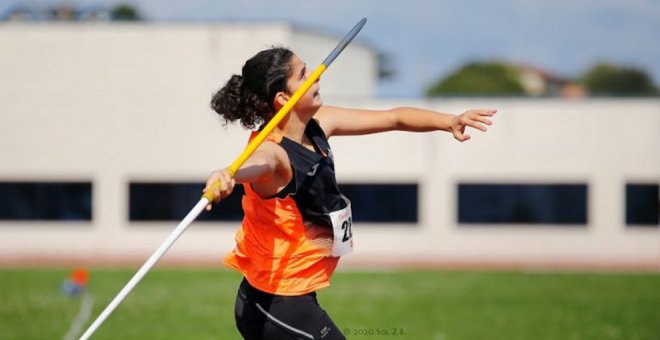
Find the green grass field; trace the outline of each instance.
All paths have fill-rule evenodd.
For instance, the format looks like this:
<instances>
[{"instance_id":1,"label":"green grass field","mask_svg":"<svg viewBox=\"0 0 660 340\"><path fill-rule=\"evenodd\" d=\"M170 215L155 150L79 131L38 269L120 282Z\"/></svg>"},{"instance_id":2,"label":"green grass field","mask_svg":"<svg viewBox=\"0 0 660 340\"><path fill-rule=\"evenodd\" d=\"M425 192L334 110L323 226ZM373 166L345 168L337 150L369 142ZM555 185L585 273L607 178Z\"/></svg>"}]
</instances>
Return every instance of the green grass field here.
<instances>
[{"instance_id":1,"label":"green grass field","mask_svg":"<svg viewBox=\"0 0 660 340\"><path fill-rule=\"evenodd\" d=\"M332 286L319 292L319 301L350 339L643 339L660 339L660 274L524 273L518 272L430 271L394 271L390 272L338 272L333 279ZM149 273L95 334L94 339L240 339L233 321L233 304L240 277L237 273L219 269L157 269ZM0 269L0 339L62 339L79 310L81 299L68 297L59 291L59 284L68 277L69 269ZM135 270L103 270L91 270L89 291L95 298L93 319L99 313L133 275Z\"/></svg>"}]
</instances>

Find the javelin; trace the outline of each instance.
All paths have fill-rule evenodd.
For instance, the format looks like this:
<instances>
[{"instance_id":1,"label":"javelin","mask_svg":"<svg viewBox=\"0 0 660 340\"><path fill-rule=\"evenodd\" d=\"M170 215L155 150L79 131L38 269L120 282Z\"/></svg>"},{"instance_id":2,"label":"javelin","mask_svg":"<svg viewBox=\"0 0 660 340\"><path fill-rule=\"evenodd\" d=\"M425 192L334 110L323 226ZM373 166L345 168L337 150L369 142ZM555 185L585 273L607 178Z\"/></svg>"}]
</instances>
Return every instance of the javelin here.
<instances>
[{"instance_id":1,"label":"javelin","mask_svg":"<svg viewBox=\"0 0 660 340\"><path fill-rule=\"evenodd\" d=\"M209 203L213 201L213 191L221 185L220 181L216 181L204 194L200 200L159 247L143 265L109 304L79 339L86 340L90 337L147 273L173 244L186 229L198 216ZM238 170L264 140L289 112L310 87L318 80L321 75L359 32L366 23L367 19L363 18L358 22L314 71L311 75L254 139L250 142L246 148L227 169L232 179Z\"/></svg>"}]
</instances>

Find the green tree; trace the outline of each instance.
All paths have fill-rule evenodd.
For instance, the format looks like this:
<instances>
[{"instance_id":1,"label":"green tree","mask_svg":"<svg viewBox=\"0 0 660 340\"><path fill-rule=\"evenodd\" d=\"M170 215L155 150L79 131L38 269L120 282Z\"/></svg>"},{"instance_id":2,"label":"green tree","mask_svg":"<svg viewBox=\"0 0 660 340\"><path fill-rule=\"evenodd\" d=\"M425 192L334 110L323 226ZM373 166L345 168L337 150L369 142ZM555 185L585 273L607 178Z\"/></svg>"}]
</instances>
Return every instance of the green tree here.
<instances>
[{"instance_id":1,"label":"green tree","mask_svg":"<svg viewBox=\"0 0 660 340\"><path fill-rule=\"evenodd\" d=\"M430 86L426 91L426 95L430 97L446 95L524 95L525 91L519 80L518 71L513 67L501 62L490 62L480 63L476 62L465 65L445 78Z\"/></svg>"},{"instance_id":2,"label":"green tree","mask_svg":"<svg viewBox=\"0 0 660 340\"><path fill-rule=\"evenodd\" d=\"M599 63L585 72L581 78L582 83L591 94L598 95L648 95L657 94L657 90L654 85L649 75L644 71L640 69L632 67L619 66L607 63Z\"/></svg>"},{"instance_id":3,"label":"green tree","mask_svg":"<svg viewBox=\"0 0 660 340\"><path fill-rule=\"evenodd\" d=\"M111 20L116 21L138 21L142 20L138 10L134 6L126 4L122 4L116 6L112 8L111 13Z\"/></svg>"}]
</instances>

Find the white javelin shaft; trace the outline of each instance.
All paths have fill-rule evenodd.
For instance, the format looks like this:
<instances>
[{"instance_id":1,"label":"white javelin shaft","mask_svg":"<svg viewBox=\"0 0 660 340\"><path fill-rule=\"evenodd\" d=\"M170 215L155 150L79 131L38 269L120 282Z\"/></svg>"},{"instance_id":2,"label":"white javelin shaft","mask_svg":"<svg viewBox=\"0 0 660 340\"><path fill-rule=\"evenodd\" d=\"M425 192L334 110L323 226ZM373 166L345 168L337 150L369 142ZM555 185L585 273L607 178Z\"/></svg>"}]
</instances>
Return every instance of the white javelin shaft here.
<instances>
[{"instance_id":1,"label":"white javelin shaft","mask_svg":"<svg viewBox=\"0 0 660 340\"><path fill-rule=\"evenodd\" d=\"M198 203L194 207L179 224L168 237L142 266L124 287L96 319L79 339L82 340L87 340L105 320L156 263L173 244L186 229L197 217L204 209L209 202L206 198L202 197Z\"/></svg>"}]
</instances>

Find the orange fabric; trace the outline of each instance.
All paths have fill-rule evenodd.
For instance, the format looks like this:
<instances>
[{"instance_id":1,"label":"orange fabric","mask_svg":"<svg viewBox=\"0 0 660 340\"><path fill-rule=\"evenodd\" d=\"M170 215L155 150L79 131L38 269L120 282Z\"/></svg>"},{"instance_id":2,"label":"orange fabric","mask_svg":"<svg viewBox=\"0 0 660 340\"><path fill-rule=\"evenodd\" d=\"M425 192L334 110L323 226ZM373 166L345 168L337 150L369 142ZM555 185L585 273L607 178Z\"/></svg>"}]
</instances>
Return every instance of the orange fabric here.
<instances>
[{"instance_id":1,"label":"orange fabric","mask_svg":"<svg viewBox=\"0 0 660 340\"><path fill-rule=\"evenodd\" d=\"M332 231L305 225L295 202L291 197L263 199L252 191L249 184L244 184L245 194L242 201L245 216L235 238L236 248L225 257L224 263L242 273L251 285L262 291L273 294L290 296L301 295L329 286L329 281L337 265L339 258L330 256L332 244ZM272 136L267 139L278 142L282 137Z\"/></svg>"}]
</instances>

